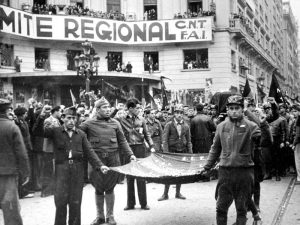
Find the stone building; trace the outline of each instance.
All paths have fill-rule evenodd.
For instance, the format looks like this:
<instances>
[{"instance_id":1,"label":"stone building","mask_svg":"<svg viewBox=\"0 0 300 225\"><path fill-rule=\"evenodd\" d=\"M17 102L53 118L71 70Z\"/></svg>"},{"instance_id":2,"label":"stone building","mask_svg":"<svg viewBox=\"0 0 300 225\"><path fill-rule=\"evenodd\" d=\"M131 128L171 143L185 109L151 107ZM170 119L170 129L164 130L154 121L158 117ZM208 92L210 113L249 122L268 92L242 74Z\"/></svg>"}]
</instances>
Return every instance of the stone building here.
<instances>
[{"instance_id":1,"label":"stone building","mask_svg":"<svg viewBox=\"0 0 300 225\"><path fill-rule=\"evenodd\" d=\"M290 80L287 84L291 92L297 88L285 70L285 42L281 41L286 37L282 0L124 0L2 0L3 5L0 12L5 19L0 20L0 38L2 57L7 59L6 65L2 65L0 69L2 89L13 90L16 103L20 94L27 100L37 89L39 97L47 92L56 103L70 103L69 88L77 93L83 81L82 77L77 77L74 68L74 57L81 52L80 44L86 39L92 42L96 53L100 56L99 77L93 77L91 81L92 88L98 88L99 80L103 80L116 87L128 86L136 95L141 96L141 88L152 95L154 87L158 88L161 75L171 79L166 81L167 88L173 91L172 97L189 104L194 97L199 95L202 101L209 101L210 96L217 91L225 91L242 92L247 78L248 79L254 96L259 103L267 95L273 72L278 69L278 79L282 88L286 88L285 83ZM130 61L133 67L131 74L119 72L109 66L108 59L113 55L121 65ZM21 72L17 72L11 67L17 55L22 60ZM48 4L48 8L37 10L37 5ZM46 68L43 63L37 64L40 58L47 61ZM294 80L298 76L294 71L290 73ZM49 4L56 5L49 10Z\"/></svg>"}]
</instances>

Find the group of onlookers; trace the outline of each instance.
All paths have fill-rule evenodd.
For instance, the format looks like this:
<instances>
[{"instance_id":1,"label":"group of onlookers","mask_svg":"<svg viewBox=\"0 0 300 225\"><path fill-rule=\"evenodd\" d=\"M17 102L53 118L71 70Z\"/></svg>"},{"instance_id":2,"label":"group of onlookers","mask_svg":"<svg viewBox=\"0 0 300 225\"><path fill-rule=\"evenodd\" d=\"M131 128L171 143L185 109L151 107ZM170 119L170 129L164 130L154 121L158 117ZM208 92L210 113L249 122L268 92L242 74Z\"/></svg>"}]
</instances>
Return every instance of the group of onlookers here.
<instances>
[{"instance_id":1,"label":"group of onlookers","mask_svg":"<svg viewBox=\"0 0 300 225\"><path fill-rule=\"evenodd\" d=\"M214 16L215 14L215 12L213 11L204 11L200 8L197 12L190 12L192 11L188 9L188 11L183 13L182 15L179 11L178 13L174 15L174 19L184 19L200 17L207 16Z\"/></svg>"},{"instance_id":2,"label":"group of onlookers","mask_svg":"<svg viewBox=\"0 0 300 225\"><path fill-rule=\"evenodd\" d=\"M72 107L44 105L31 98L28 102L28 108L22 107L17 107L13 110L6 101L0 100L0 115L1 129L5 127L8 138L13 125L8 123L8 119L14 122L19 128L18 132L22 141L18 139L16 143L20 143L20 157L30 161L30 168L23 165L25 174L19 176L19 197L32 197L35 191L41 191L41 198L55 194L56 213L55 224L59 224L66 219L66 207L69 203L70 211L69 218L73 221L80 220L80 208L83 183L91 181L95 188L96 194L97 217L93 224L105 223L116 224L113 215L113 211L115 198L113 190L116 184L122 182L121 177L113 175L105 176L110 166L117 166L128 162L136 157L142 158L148 156L152 152L191 153L209 153L209 158L205 167L206 171L220 167L219 182L217 189L220 198L217 202L217 219L226 220L227 213L222 201L229 200L223 199L224 180L231 173L236 179L232 182L238 182L242 175L246 183L251 181L250 176L254 168L253 188L238 186L247 193L253 195L253 200L244 199L256 221L262 221L259 214L260 192L260 184L263 180L275 177L275 181L280 181L282 176L289 174L297 174L297 182L300 183L300 122L299 118L300 104L289 105L275 102L274 98L268 98L267 102L259 106L251 99L244 99L239 96L228 97L227 112L220 112L217 105L197 103L195 106L171 105L163 110L159 110L148 107L143 108L140 102L135 99L129 99L125 104L119 103L114 109L104 97L98 96L93 108L88 108L84 102ZM134 178L127 177L127 205L124 210L133 210L136 204L134 190ZM147 210L151 208L147 205L146 184L144 180L137 179L139 198L142 209ZM157 200L162 201L169 198L169 185L165 185L163 195ZM181 194L181 185L177 183L175 197L183 200L187 198ZM93 171L88 179L87 159L93 165ZM241 211L238 217L241 221L245 221L245 212ZM104 201L107 206L107 215L104 214ZM71 178L73 186L66 185ZM243 168L236 171L229 168ZM22 150L26 149L26 156ZM206 179L211 180L208 175ZM69 197L65 197L67 192Z\"/></svg>"},{"instance_id":3,"label":"group of onlookers","mask_svg":"<svg viewBox=\"0 0 300 225\"><path fill-rule=\"evenodd\" d=\"M32 8L32 13L35 14L57 15L67 15L84 16L98 18L108 19L124 21L126 19L124 14L117 11L112 10L108 12L104 12L91 9L87 7L82 7L79 5L60 6L56 5L46 4L34 4Z\"/></svg>"}]
</instances>

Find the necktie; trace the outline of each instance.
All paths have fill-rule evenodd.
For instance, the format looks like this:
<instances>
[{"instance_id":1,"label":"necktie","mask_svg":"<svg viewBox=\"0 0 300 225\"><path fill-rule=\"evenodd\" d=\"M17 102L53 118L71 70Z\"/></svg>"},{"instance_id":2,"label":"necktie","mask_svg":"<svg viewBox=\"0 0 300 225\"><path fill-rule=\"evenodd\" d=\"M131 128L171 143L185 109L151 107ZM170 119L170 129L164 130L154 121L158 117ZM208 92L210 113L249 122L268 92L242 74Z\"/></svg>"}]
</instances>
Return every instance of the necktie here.
<instances>
[{"instance_id":1,"label":"necktie","mask_svg":"<svg viewBox=\"0 0 300 225\"><path fill-rule=\"evenodd\" d=\"M182 127L180 123L177 124L177 129L179 136L181 136L182 128Z\"/></svg>"}]
</instances>

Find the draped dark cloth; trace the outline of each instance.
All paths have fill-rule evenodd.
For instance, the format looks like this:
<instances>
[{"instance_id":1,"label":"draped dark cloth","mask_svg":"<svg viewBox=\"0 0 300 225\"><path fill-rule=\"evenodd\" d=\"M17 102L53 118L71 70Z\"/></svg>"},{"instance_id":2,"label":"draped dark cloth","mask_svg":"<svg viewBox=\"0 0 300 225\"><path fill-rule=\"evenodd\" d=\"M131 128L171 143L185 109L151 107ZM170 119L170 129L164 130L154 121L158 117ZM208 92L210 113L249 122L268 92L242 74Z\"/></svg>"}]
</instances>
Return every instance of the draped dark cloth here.
<instances>
[{"instance_id":1,"label":"draped dark cloth","mask_svg":"<svg viewBox=\"0 0 300 225\"><path fill-rule=\"evenodd\" d=\"M199 181L205 179L199 173L203 168L207 158L208 154L193 154L185 153L187 154L167 153L152 153L149 157L130 162L130 163L123 166L115 167L111 167L110 169L119 173L138 178L142 178L150 182L165 184L178 184L191 183Z\"/></svg>"},{"instance_id":2,"label":"draped dark cloth","mask_svg":"<svg viewBox=\"0 0 300 225\"><path fill-rule=\"evenodd\" d=\"M210 104L217 105L218 107L218 113L226 113L226 109L227 99L232 95L231 92L216 92L213 96L211 100Z\"/></svg>"}]
</instances>

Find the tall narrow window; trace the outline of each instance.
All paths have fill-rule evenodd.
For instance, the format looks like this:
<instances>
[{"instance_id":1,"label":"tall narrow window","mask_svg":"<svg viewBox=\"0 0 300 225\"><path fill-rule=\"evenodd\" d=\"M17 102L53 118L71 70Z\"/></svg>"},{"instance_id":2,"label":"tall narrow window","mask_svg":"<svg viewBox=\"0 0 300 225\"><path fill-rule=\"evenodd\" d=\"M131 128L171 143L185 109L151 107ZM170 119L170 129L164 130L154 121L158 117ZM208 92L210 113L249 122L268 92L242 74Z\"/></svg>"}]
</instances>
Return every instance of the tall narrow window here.
<instances>
[{"instance_id":1,"label":"tall narrow window","mask_svg":"<svg viewBox=\"0 0 300 225\"><path fill-rule=\"evenodd\" d=\"M144 0L144 20L157 20L157 0Z\"/></svg>"},{"instance_id":2,"label":"tall narrow window","mask_svg":"<svg viewBox=\"0 0 300 225\"><path fill-rule=\"evenodd\" d=\"M201 11L202 13L203 9L203 4L202 0L188 0L188 8L191 13L199 13Z\"/></svg>"},{"instance_id":3,"label":"tall narrow window","mask_svg":"<svg viewBox=\"0 0 300 225\"><path fill-rule=\"evenodd\" d=\"M120 12L121 12L121 5L120 0L108 0L107 3L107 12L113 13Z\"/></svg>"},{"instance_id":4,"label":"tall narrow window","mask_svg":"<svg viewBox=\"0 0 300 225\"><path fill-rule=\"evenodd\" d=\"M148 72L157 71L159 70L159 56L158 52L144 52L144 71L150 71Z\"/></svg>"},{"instance_id":5,"label":"tall narrow window","mask_svg":"<svg viewBox=\"0 0 300 225\"><path fill-rule=\"evenodd\" d=\"M38 69L43 69L47 71L50 71L49 53L51 51L48 49L40 48L36 48L35 51L35 68Z\"/></svg>"},{"instance_id":6,"label":"tall narrow window","mask_svg":"<svg viewBox=\"0 0 300 225\"><path fill-rule=\"evenodd\" d=\"M118 72L123 71L124 68L121 67L124 67L122 59L122 52L108 52L108 54L105 58L107 59L108 71L116 71Z\"/></svg>"},{"instance_id":7,"label":"tall narrow window","mask_svg":"<svg viewBox=\"0 0 300 225\"><path fill-rule=\"evenodd\" d=\"M81 56L79 55L83 52L79 50L67 50L67 70L76 70L74 58L77 56Z\"/></svg>"},{"instance_id":8,"label":"tall narrow window","mask_svg":"<svg viewBox=\"0 0 300 225\"><path fill-rule=\"evenodd\" d=\"M13 45L6 44L0 43L0 58L1 66L13 66L14 56Z\"/></svg>"}]
</instances>

